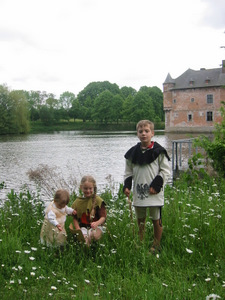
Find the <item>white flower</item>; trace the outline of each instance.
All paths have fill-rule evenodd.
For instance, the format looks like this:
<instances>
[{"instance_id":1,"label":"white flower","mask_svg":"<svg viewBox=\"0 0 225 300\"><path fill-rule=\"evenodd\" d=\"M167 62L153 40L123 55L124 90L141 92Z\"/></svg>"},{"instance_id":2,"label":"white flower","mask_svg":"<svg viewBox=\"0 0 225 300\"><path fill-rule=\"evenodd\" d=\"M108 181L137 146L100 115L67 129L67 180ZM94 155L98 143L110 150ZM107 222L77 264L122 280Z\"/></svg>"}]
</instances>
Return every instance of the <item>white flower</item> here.
<instances>
[{"instance_id":1,"label":"white flower","mask_svg":"<svg viewBox=\"0 0 225 300\"><path fill-rule=\"evenodd\" d=\"M19 250L14 251L17 253L21 253L21 251Z\"/></svg>"},{"instance_id":2,"label":"white flower","mask_svg":"<svg viewBox=\"0 0 225 300\"><path fill-rule=\"evenodd\" d=\"M164 283L162 283L163 286L168 287L168 285Z\"/></svg>"},{"instance_id":3,"label":"white flower","mask_svg":"<svg viewBox=\"0 0 225 300\"><path fill-rule=\"evenodd\" d=\"M186 251L191 254L193 253L193 251L187 248L186 247Z\"/></svg>"},{"instance_id":4,"label":"white flower","mask_svg":"<svg viewBox=\"0 0 225 300\"><path fill-rule=\"evenodd\" d=\"M51 286L52 291L53 290L57 290L57 287L53 286Z\"/></svg>"},{"instance_id":5,"label":"white flower","mask_svg":"<svg viewBox=\"0 0 225 300\"><path fill-rule=\"evenodd\" d=\"M220 299L221 297L215 294L211 294L207 296L206 295L206 300L211 300L209 299L215 300L216 299Z\"/></svg>"},{"instance_id":6,"label":"white flower","mask_svg":"<svg viewBox=\"0 0 225 300\"><path fill-rule=\"evenodd\" d=\"M86 279L85 278L85 282L88 284L90 284L90 281Z\"/></svg>"},{"instance_id":7,"label":"white flower","mask_svg":"<svg viewBox=\"0 0 225 300\"><path fill-rule=\"evenodd\" d=\"M29 257L29 259L33 261L34 260L36 259L33 257Z\"/></svg>"},{"instance_id":8,"label":"white flower","mask_svg":"<svg viewBox=\"0 0 225 300\"><path fill-rule=\"evenodd\" d=\"M31 247L32 252L33 251L37 251L37 248Z\"/></svg>"},{"instance_id":9,"label":"white flower","mask_svg":"<svg viewBox=\"0 0 225 300\"><path fill-rule=\"evenodd\" d=\"M35 272L30 272L31 277L32 276L35 276Z\"/></svg>"},{"instance_id":10,"label":"white flower","mask_svg":"<svg viewBox=\"0 0 225 300\"><path fill-rule=\"evenodd\" d=\"M24 253L28 254L32 251L29 250L25 250Z\"/></svg>"},{"instance_id":11,"label":"white flower","mask_svg":"<svg viewBox=\"0 0 225 300\"><path fill-rule=\"evenodd\" d=\"M211 281L211 278L206 278L205 281L207 282Z\"/></svg>"}]
</instances>

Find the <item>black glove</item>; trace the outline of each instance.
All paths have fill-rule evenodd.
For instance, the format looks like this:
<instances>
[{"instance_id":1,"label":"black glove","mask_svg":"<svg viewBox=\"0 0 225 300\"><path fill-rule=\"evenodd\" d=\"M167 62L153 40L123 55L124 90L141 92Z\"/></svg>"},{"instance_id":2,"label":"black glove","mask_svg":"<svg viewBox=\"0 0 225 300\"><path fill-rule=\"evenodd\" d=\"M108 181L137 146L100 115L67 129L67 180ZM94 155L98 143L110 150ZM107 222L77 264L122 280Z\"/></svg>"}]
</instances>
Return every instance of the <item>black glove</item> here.
<instances>
[{"instance_id":1,"label":"black glove","mask_svg":"<svg viewBox=\"0 0 225 300\"><path fill-rule=\"evenodd\" d=\"M131 176L127 178L126 178L124 182L123 191L123 193L125 189L128 188L130 190L131 190L132 184L132 176Z\"/></svg>"},{"instance_id":2,"label":"black glove","mask_svg":"<svg viewBox=\"0 0 225 300\"><path fill-rule=\"evenodd\" d=\"M151 181L150 187L153 187L156 192L158 193L160 192L162 187L163 187L163 178L159 175L157 175L152 182Z\"/></svg>"}]
</instances>

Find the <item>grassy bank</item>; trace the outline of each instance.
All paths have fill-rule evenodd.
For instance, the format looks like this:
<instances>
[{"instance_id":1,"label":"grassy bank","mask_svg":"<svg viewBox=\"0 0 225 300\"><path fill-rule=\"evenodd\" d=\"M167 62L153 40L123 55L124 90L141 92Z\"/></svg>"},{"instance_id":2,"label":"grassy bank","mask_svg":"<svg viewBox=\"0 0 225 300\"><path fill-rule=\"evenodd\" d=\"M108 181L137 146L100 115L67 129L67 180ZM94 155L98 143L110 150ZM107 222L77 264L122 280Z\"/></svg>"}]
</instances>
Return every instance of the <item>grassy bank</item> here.
<instances>
[{"instance_id":1,"label":"grassy bank","mask_svg":"<svg viewBox=\"0 0 225 300\"><path fill-rule=\"evenodd\" d=\"M75 130L73 131L80 130L85 131L92 130L113 131L134 131L136 130L135 125L136 127L136 123L110 123L108 124L92 122L89 121L83 122L80 120L76 120L75 123L72 119L71 121L67 122L62 121L57 124L46 126L42 123L38 121L39 122L31 122L30 127L30 133L41 133L45 132L64 131L70 131ZM162 123L156 123L155 125L155 129L161 130L159 129L165 129L164 122L160 122Z\"/></svg>"},{"instance_id":2,"label":"grassy bank","mask_svg":"<svg viewBox=\"0 0 225 300\"><path fill-rule=\"evenodd\" d=\"M131 221L130 212L126 200L120 190L116 196L112 196L108 187L102 196L107 204L108 211L107 226L108 230L101 241L88 249L74 242L73 238L68 231L68 245L63 253L42 246L39 241L39 237L45 204L35 195L25 192L18 195L11 193L0 209L0 250L1 256L0 295L2 299L130 299L197 299L204 299L212 293L224 299L225 291L225 194L224 183L206 176L202 181L177 180L172 187L167 185L165 192L165 206L163 210L163 220L164 230L162 242L162 252L156 256L149 255L148 251L152 241L152 223L148 222L144 241L141 245L137 237L136 220ZM68 217L66 225L67 229L70 222Z\"/></svg>"}]
</instances>

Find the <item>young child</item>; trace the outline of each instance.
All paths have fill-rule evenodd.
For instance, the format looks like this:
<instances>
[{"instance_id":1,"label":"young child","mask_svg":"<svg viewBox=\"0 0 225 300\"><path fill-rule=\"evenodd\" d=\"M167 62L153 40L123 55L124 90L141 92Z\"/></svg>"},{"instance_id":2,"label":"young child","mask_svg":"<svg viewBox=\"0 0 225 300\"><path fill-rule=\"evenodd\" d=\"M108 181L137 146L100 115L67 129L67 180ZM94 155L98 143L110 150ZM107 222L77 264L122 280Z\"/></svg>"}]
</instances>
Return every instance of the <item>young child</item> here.
<instances>
[{"instance_id":1,"label":"young child","mask_svg":"<svg viewBox=\"0 0 225 300\"><path fill-rule=\"evenodd\" d=\"M41 243L49 246L53 245L54 246L61 246L65 245L67 236L65 228L66 215L76 215L76 211L73 209L67 206L70 197L68 191L64 190L58 190L55 194L54 199L47 207L45 215L44 222L42 226L40 235Z\"/></svg>"},{"instance_id":2,"label":"young child","mask_svg":"<svg viewBox=\"0 0 225 300\"><path fill-rule=\"evenodd\" d=\"M87 246L90 246L92 240L98 240L102 237L103 231L103 225L106 219L106 208L103 199L96 195L97 190L96 186L96 182L93 177L88 175L89 176L84 176L81 180L80 189L83 195L83 196L77 198L71 206L77 211L77 215L74 217L74 221L73 223L76 230L78 232L81 230L83 237Z\"/></svg>"},{"instance_id":3,"label":"young child","mask_svg":"<svg viewBox=\"0 0 225 300\"><path fill-rule=\"evenodd\" d=\"M134 204L138 224L140 240L143 240L145 227L147 208L149 208L150 216L153 222L154 234L154 242L149 252L154 253L160 250L160 244L162 233L161 209L164 204L164 195L163 188L170 175L169 157L166 150L156 142L150 141L154 135L154 124L148 120L140 120L136 127L137 131L137 135L140 141L139 143L128 150L125 155L126 163L123 189L126 196L129 197L132 186L132 179L133 181L133 206Z\"/></svg>"}]
</instances>

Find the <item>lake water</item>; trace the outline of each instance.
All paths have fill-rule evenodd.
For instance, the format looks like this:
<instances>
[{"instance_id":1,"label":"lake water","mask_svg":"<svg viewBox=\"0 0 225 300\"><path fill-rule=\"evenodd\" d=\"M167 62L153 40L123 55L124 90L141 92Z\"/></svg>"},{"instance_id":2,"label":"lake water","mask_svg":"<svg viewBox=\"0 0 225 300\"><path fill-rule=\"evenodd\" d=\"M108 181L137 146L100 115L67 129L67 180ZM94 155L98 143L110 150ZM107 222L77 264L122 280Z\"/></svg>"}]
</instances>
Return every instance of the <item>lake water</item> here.
<instances>
[{"instance_id":1,"label":"lake water","mask_svg":"<svg viewBox=\"0 0 225 300\"><path fill-rule=\"evenodd\" d=\"M75 181L79 182L82 176L86 174L91 174L96 178L98 190L102 190L107 186L114 186L116 189L123 181L124 165L125 167L124 154L128 149L139 141L135 132L104 132L90 131L86 132L82 131L69 131L46 134L39 134L12 136L0 136L0 183L4 181L6 185L6 189L0 191L0 200L4 199L6 193L13 189L17 192L21 190L22 187L27 186L32 190L36 189L34 182L30 181L27 172L30 170L42 169L45 177L50 169L52 171L52 175L50 179L46 178L44 182L54 189L54 178L58 183L59 179L72 185L71 181ZM194 137L187 134L179 134L159 132L156 131L153 140L156 141L166 148L171 158L172 146L172 140Z\"/></svg>"}]
</instances>

